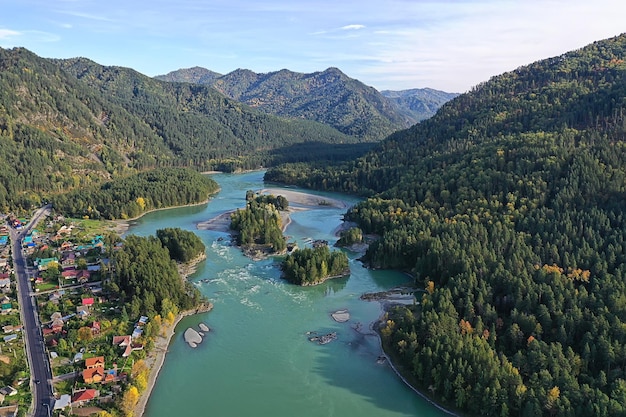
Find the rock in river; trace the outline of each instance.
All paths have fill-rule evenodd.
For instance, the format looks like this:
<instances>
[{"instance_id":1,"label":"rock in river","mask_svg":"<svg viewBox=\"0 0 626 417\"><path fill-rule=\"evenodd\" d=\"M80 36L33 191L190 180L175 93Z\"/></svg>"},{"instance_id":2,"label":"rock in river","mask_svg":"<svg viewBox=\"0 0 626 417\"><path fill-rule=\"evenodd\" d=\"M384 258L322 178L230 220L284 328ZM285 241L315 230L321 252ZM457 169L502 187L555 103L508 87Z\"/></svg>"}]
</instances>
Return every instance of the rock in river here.
<instances>
[{"instance_id":1,"label":"rock in river","mask_svg":"<svg viewBox=\"0 0 626 417\"><path fill-rule=\"evenodd\" d=\"M339 310L331 314L332 317L335 321L340 322L345 322L349 320L350 319L350 315L348 311L349 310Z\"/></svg>"},{"instance_id":2,"label":"rock in river","mask_svg":"<svg viewBox=\"0 0 626 417\"><path fill-rule=\"evenodd\" d=\"M184 340L192 347L196 347L197 345L198 344L202 342L202 338L200 334L195 330L193 328L189 328L185 331L184 336Z\"/></svg>"},{"instance_id":3,"label":"rock in river","mask_svg":"<svg viewBox=\"0 0 626 417\"><path fill-rule=\"evenodd\" d=\"M207 332L209 331L209 327L205 324L200 322L199 327L203 332Z\"/></svg>"}]
</instances>

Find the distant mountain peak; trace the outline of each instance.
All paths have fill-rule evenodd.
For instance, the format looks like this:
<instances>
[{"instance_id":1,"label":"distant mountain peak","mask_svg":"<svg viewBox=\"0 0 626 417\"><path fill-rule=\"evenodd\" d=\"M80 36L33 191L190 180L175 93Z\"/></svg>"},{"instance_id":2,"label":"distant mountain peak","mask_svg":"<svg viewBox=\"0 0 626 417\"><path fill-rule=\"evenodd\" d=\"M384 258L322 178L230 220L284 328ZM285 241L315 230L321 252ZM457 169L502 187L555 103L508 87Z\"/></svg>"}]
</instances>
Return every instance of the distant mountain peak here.
<instances>
[{"instance_id":1,"label":"distant mountain peak","mask_svg":"<svg viewBox=\"0 0 626 417\"><path fill-rule=\"evenodd\" d=\"M309 119L327 124L346 134L372 140L379 140L396 130L407 127L432 115L443 103L456 95L446 96L447 93L424 95L429 100L420 107L415 101L420 101L414 95L408 94L411 98L403 100L388 99L376 90L355 79L350 78L337 67L330 67L325 70L311 73L299 73L284 68L277 71L265 73L256 73L248 69L237 69L227 74L219 76L212 72L212 76L202 76L206 73L196 69L194 78L191 69L175 71L166 76L156 77L166 81L176 81L193 82L210 85L228 97L268 113L288 117ZM410 106L413 106L419 110L413 110Z\"/></svg>"}]
</instances>

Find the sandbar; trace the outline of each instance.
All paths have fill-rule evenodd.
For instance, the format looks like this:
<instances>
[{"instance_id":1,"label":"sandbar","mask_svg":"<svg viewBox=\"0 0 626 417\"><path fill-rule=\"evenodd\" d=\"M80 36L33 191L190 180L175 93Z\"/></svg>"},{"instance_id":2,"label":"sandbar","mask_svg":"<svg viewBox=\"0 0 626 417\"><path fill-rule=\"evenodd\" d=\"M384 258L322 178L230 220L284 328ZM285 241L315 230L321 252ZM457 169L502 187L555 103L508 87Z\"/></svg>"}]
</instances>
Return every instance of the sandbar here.
<instances>
[{"instance_id":1,"label":"sandbar","mask_svg":"<svg viewBox=\"0 0 626 417\"><path fill-rule=\"evenodd\" d=\"M282 195L289 201L289 207L288 211L280 211L284 233L291 220L289 213L304 210L309 210L313 208L329 207L338 208L348 208L346 203L338 199L326 197L308 193L278 188L267 188L257 191L262 194ZM203 222L199 222L196 226L198 230L208 230L228 233L230 230L230 215L236 210L230 210Z\"/></svg>"}]
</instances>

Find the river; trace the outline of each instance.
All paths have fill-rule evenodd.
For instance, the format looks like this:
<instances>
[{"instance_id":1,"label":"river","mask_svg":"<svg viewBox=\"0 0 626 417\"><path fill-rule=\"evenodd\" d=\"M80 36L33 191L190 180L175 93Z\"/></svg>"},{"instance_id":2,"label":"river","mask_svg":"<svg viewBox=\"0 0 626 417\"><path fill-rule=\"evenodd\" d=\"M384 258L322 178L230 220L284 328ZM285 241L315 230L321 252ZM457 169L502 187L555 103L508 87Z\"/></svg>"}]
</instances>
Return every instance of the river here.
<instances>
[{"instance_id":1,"label":"river","mask_svg":"<svg viewBox=\"0 0 626 417\"><path fill-rule=\"evenodd\" d=\"M376 362L381 352L378 339L368 326L381 314L380 304L359 300L361 293L381 291L407 282L407 277L399 272L366 270L356 259L358 254L348 253L352 272L349 278L332 280L316 287L296 287L281 280L277 263L272 259L255 262L243 256L225 233L195 229L197 224L225 212L245 205L245 191L263 189L263 171L241 174L213 174L222 189L208 204L149 213L132 224L128 233L145 236L165 227L177 227L195 232L207 245L207 259L190 279L214 304L214 311L183 319L179 324L145 412L145 417L198 416L233 417L259 416L286 417L346 417L441 416L445 414L417 395L401 381L387 364ZM292 222L285 233L303 247L310 238L336 242L335 232L346 209L322 207L317 209L292 213ZM183 330L203 322L212 329L196 349L190 348L182 338ZM325 346L308 341L307 332L337 333L337 339ZM329 314L340 309L348 309L352 318L344 323L336 323ZM350 196L326 194L353 205L357 200Z\"/></svg>"}]
</instances>

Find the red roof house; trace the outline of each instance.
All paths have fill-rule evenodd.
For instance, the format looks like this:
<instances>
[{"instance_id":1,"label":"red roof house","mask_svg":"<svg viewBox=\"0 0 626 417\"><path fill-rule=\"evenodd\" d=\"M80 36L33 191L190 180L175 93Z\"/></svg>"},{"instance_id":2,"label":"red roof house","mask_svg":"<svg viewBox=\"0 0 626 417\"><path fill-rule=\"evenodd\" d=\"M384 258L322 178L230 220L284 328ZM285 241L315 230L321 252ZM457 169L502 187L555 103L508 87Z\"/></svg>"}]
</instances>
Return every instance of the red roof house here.
<instances>
[{"instance_id":1,"label":"red roof house","mask_svg":"<svg viewBox=\"0 0 626 417\"><path fill-rule=\"evenodd\" d=\"M82 389L84 390L77 391L72 395L71 402L73 406L80 406L98 397L99 397L99 391L94 389Z\"/></svg>"}]
</instances>

